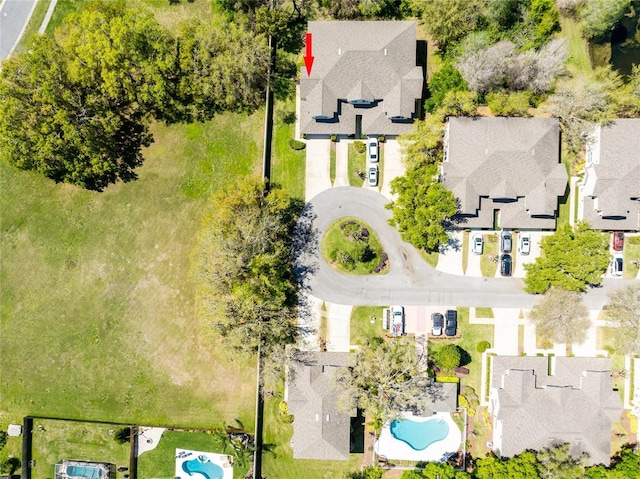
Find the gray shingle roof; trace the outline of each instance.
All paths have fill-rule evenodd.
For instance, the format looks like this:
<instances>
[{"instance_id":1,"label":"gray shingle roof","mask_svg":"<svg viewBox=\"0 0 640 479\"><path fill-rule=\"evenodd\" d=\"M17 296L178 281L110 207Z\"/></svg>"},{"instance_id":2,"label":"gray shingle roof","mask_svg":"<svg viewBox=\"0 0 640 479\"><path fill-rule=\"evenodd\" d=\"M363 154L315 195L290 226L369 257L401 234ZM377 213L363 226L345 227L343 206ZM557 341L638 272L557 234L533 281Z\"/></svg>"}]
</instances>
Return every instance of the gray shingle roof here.
<instances>
[{"instance_id":1,"label":"gray shingle roof","mask_svg":"<svg viewBox=\"0 0 640 479\"><path fill-rule=\"evenodd\" d=\"M313 21L308 23L308 31L313 37L313 54L315 58L310 78L303 66L301 70L300 91L300 131L306 134L355 134L355 115L362 115L362 133L370 135L394 135L409 132L415 111L416 99L421 99L424 82L422 68L416 65L416 23L392 21ZM332 121L317 121L318 116ZM371 104L358 104L361 99Z\"/></svg>"},{"instance_id":2,"label":"gray shingle roof","mask_svg":"<svg viewBox=\"0 0 640 479\"><path fill-rule=\"evenodd\" d=\"M443 183L460 201L460 212L466 227L493 228L493 209L500 209L500 226L504 228L518 228L555 229L558 198L564 195L568 179L565 167L560 163L559 128L558 119L518 118L450 118L447 126L446 143L446 158L443 164Z\"/></svg>"},{"instance_id":3,"label":"gray shingle roof","mask_svg":"<svg viewBox=\"0 0 640 479\"><path fill-rule=\"evenodd\" d=\"M292 439L293 457L299 459L345 460L349 458L350 444L350 415L338 411L338 393L333 386L332 381L336 371L350 364L354 357L351 353L328 352L300 352L295 353L292 362L287 394L288 410L294 417L293 427L294 431Z\"/></svg>"},{"instance_id":4,"label":"gray shingle roof","mask_svg":"<svg viewBox=\"0 0 640 479\"><path fill-rule=\"evenodd\" d=\"M593 189L584 199L583 219L588 220L592 228L615 230L638 230L640 226L640 119L618 119L600 128L598 141L591 148L599 148L598 152L588 152L588 157L594 153L597 163L587 164L585 181L595 181Z\"/></svg>"},{"instance_id":5,"label":"gray shingle roof","mask_svg":"<svg viewBox=\"0 0 640 479\"><path fill-rule=\"evenodd\" d=\"M509 457L528 449L538 450L556 443L569 443L571 455L589 454L589 464L609 464L611 451L611 422L619 420L622 409L622 403L618 392L614 391L610 370L610 358L584 358L562 357L555 358L554 375L548 375L548 357L493 357L491 387L493 413L496 417L496 422L501 424L501 438L494 435L494 446L500 448L501 455Z\"/></svg>"}]
</instances>

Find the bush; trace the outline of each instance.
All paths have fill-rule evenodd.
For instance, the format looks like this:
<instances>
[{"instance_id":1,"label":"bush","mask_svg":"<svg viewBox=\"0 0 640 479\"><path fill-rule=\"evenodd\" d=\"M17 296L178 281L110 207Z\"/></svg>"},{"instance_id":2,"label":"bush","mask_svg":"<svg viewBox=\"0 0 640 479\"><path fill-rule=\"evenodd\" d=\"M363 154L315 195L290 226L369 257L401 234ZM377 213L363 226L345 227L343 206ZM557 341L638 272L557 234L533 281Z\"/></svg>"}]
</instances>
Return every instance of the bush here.
<instances>
[{"instance_id":1,"label":"bush","mask_svg":"<svg viewBox=\"0 0 640 479\"><path fill-rule=\"evenodd\" d=\"M297 151L305 149L306 145L304 142L298 141L292 138L290 139L289 140L289 147L292 149Z\"/></svg>"},{"instance_id":2,"label":"bush","mask_svg":"<svg viewBox=\"0 0 640 479\"><path fill-rule=\"evenodd\" d=\"M337 141L337 137L336 135L332 135L331 134L330 139L332 142L336 142Z\"/></svg>"},{"instance_id":3,"label":"bush","mask_svg":"<svg viewBox=\"0 0 640 479\"><path fill-rule=\"evenodd\" d=\"M529 116L528 109L530 105L530 99L531 93L524 91L523 92L505 93L500 92L487 94L486 99L490 109L496 116L507 116L524 117Z\"/></svg>"},{"instance_id":4,"label":"bush","mask_svg":"<svg viewBox=\"0 0 640 479\"><path fill-rule=\"evenodd\" d=\"M380 143L384 143L386 140L385 141L385 136L379 136L378 138L378 142Z\"/></svg>"},{"instance_id":5,"label":"bush","mask_svg":"<svg viewBox=\"0 0 640 479\"><path fill-rule=\"evenodd\" d=\"M491 345L488 341L482 341L478 343L477 348L477 352L482 353L483 353L492 346Z\"/></svg>"},{"instance_id":6,"label":"bush","mask_svg":"<svg viewBox=\"0 0 640 479\"><path fill-rule=\"evenodd\" d=\"M353 144L354 148L357 153L364 153L366 150L366 144L360 141L355 141Z\"/></svg>"},{"instance_id":7,"label":"bush","mask_svg":"<svg viewBox=\"0 0 640 479\"><path fill-rule=\"evenodd\" d=\"M282 416L288 415L288 406L287 402L283 401L280 401L279 406L279 414Z\"/></svg>"},{"instance_id":8,"label":"bush","mask_svg":"<svg viewBox=\"0 0 640 479\"><path fill-rule=\"evenodd\" d=\"M8 438L8 433L5 431L0 431L0 450L2 450L5 446L7 442Z\"/></svg>"},{"instance_id":9,"label":"bush","mask_svg":"<svg viewBox=\"0 0 640 479\"><path fill-rule=\"evenodd\" d=\"M452 370L460 365L461 355L458 346L451 344L445 344L438 349L435 353L434 357L434 361L435 365L444 370Z\"/></svg>"},{"instance_id":10,"label":"bush","mask_svg":"<svg viewBox=\"0 0 640 479\"><path fill-rule=\"evenodd\" d=\"M131 428L127 426L118 429L115 434L114 438L117 443L122 444L129 443L131 438Z\"/></svg>"}]
</instances>

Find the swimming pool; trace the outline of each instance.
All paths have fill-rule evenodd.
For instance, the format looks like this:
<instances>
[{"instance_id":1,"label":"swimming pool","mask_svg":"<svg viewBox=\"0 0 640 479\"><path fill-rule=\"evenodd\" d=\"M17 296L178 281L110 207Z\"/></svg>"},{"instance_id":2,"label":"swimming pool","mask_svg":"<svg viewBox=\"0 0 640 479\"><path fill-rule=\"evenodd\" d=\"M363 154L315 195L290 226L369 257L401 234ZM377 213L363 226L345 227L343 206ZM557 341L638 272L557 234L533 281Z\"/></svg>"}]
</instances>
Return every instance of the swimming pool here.
<instances>
[{"instance_id":1,"label":"swimming pool","mask_svg":"<svg viewBox=\"0 0 640 479\"><path fill-rule=\"evenodd\" d=\"M202 475L206 479L223 479L224 473L223 468L212 462L204 455L201 455L196 459L189 460L182 463L182 469L190 475L197 473Z\"/></svg>"},{"instance_id":2,"label":"swimming pool","mask_svg":"<svg viewBox=\"0 0 640 479\"><path fill-rule=\"evenodd\" d=\"M66 468L66 475L70 477L75 477L87 479L99 479L103 477L104 470L100 467L96 466L86 465L78 466L80 465L68 465Z\"/></svg>"},{"instance_id":3,"label":"swimming pool","mask_svg":"<svg viewBox=\"0 0 640 479\"><path fill-rule=\"evenodd\" d=\"M415 421L407 419L394 420L390 426L390 431L394 438L407 444L413 449L417 451L422 451L432 444L446 438L449 432L449 426L446 421L439 418L433 418L425 421Z\"/></svg>"}]
</instances>

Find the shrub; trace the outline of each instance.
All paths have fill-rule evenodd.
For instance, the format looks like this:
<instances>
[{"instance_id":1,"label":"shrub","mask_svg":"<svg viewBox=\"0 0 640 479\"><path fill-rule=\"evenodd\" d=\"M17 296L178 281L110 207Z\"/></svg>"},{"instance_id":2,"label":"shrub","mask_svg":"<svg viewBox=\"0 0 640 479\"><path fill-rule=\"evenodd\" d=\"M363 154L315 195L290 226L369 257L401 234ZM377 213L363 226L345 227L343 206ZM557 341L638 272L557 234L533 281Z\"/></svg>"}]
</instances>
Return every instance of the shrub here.
<instances>
[{"instance_id":1,"label":"shrub","mask_svg":"<svg viewBox=\"0 0 640 479\"><path fill-rule=\"evenodd\" d=\"M361 141L355 141L353 144L355 151L359 153L364 153L366 150L366 144Z\"/></svg>"},{"instance_id":2,"label":"shrub","mask_svg":"<svg viewBox=\"0 0 640 479\"><path fill-rule=\"evenodd\" d=\"M530 99L531 93L524 91L523 92L505 93L502 92L490 93L486 95L486 100L491 111L498 116L507 116L524 117L529 116L528 109L530 105Z\"/></svg>"},{"instance_id":3,"label":"shrub","mask_svg":"<svg viewBox=\"0 0 640 479\"><path fill-rule=\"evenodd\" d=\"M380 143L384 143L386 140L385 141L385 136L379 136L378 138L378 142Z\"/></svg>"},{"instance_id":4,"label":"shrub","mask_svg":"<svg viewBox=\"0 0 640 479\"><path fill-rule=\"evenodd\" d=\"M488 341L482 341L478 343L477 348L477 352L482 353L483 353L492 346L491 345Z\"/></svg>"},{"instance_id":5,"label":"shrub","mask_svg":"<svg viewBox=\"0 0 640 479\"><path fill-rule=\"evenodd\" d=\"M288 414L288 406L287 402L283 401L280 401L279 406L279 414L282 416L284 416Z\"/></svg>"},{"instance_id":6,"label":"shrub","mask_svg":"<svg viewBox=\"0 0 640 479\"><path fill-rule=\"evenodd\" d=\"M306 145L304 142L298 141L292 138L290 139L289 140L289 147L294 150L298 150L297 151L305 149Z\"/></svg>"},{"instance_id":7,"label":"shrub","mask_svg":"<svg viewBox=\"0 0 640 479\"><path fill-rule=\"evenodd\" d=\"M433 361L438 368L445 370L451 370L459 366L461 358L460 350L457 345L451 344L445 344L435 351Z\"/></svg>"},{"instance_id":8,"label":"shrub","mask_svg":"<svg viewBox=\"0 0 640 479\"><path fill-rule=\"evenodd\" d=\"M5 431L0 431L0 450L2 450L5 446L7 442L8 438L8 433Z\"/></svg>"},{"instance_id":9,"label":"shrub","mask_svg":"<svg viewBox=\"0 0 640 479\"><path fill-rule=\"evenodd\" d=\"M131 434L131 427L125 426L126 427L122 427L117 430L114 436L114 440L118 443L120 444L124 444L130 442Z\"/></svg>"},{"instance_id":10,"label":"shrub","mask_svg":"<svg viewBox=\"0 0 640 479\"><path fill-rule=\"evenodd\" d=\"M332 142L336 142L337 141L337 137L336 135L332 135L331 134L330 139Z\"/></svg>"}]
</instances>

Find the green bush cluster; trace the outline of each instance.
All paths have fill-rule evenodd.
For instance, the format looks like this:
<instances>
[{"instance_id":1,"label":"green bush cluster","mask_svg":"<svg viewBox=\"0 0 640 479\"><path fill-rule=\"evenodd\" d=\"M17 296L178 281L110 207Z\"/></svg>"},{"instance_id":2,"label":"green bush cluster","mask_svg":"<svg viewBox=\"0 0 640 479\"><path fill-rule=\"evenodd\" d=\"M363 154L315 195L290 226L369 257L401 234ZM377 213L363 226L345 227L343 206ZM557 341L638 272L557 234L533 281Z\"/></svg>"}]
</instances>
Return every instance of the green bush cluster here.
<instances>
[{"instance_id":1,"label":"green bush cluster","mask_svg":"<svg viewBox=\"0 0 640 479\"><path fill-rule=\"evenodd\" d=\"M366 146L364 142L360 141L355 141L353 144L354 148L357 153L364 153L366 150Z\"/></svg>"},{"instance_id":2,"label":"green bush cluster","mask_svg":"<svg viewBox=\"0 0 640 479\"><path fill-rule=\"evenodd\" d=\"M294 150L302 150L306 148L306 144L304 142L296 140L292 138L290 139L289 140L289 147Z\"/></svg>"},{"instance_id":3,"label":"green bush cluster","mask_svg":"<svg viewBox=\"0 0 640 479\"><path fill-rule=\"evenodd\" d=\"M491 111L497 116L526 117L530 116L528 110L530 106L531 92L525 91L518 92L513 92L509 93L505 92L500 92L490 93L486 95L486 100Z\"/></svg>"},{"instance_id":4,"label":"green bush cluster","mask_svg":"<svg viewBox=\"0 0 640 479\"><path fill-rule=\"evenodd\" d=\"M492 346L491 345L488 341L482 341L478 343L477 348L477 352L482 353L483 353Z\"/></svg>"}]
</instances>

